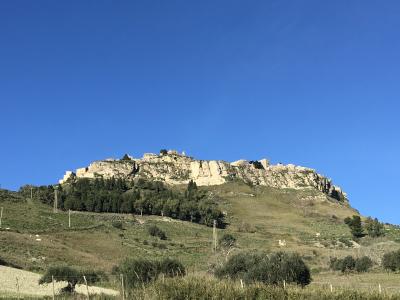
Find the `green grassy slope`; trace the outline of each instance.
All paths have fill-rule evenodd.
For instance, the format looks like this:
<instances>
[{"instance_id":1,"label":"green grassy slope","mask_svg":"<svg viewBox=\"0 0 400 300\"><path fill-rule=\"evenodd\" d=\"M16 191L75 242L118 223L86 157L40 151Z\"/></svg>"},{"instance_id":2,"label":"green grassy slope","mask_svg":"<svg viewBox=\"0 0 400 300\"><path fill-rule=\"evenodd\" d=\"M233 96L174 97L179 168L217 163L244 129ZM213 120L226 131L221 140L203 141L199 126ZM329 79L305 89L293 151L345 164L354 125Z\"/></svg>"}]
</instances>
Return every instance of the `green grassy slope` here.
<instances>
[{"instance_id":1,"label":"green grassy slope","mask_svg":"<svg viewBox=\"0 0 400 300\"><path fill-rule=\"evenodd\" d=\"M53 263L66 263L70 265L103 270L109 273L115 265L127 257L156 257L171 256L180 258L189 268L189 272L205 272L224 260L224 253L212 253L212 229L202 225L153 216L137 216L116 214L72 212L72 228L68 228L68 214L64 212L53 213L52 208L35 200L21 199L15 194L0 195L0 206L4 208L3 225L0 234L0 258L12 264L28 270L41 271ZM372 240L365 237L359 248L349 247L338 241L351 239L349 229L343 223L343 217L354 215L356 211L346 204L340 204L313 190L280 190L264 187L252 187L239 183L230 183L219 186L203 188L209 190L211 197L216 197L227 216L228 225L226 229L217 229L220 237L225 231L237 236L238 245L236 251L255 249L260 250L283 250L300 252L315 273L327 268L329 256L362 255L366 254L378 261L385 251L399 248L400 231L394 227L387 227L387 237ZM165 242L149 236L147 229L151 224L155 224L164 230L169 238ZM123 221L123 231L112 226L114 220ZM278 246L278 240L285 240L286 246L282 247Z\"/></svg>"}]
</instances>

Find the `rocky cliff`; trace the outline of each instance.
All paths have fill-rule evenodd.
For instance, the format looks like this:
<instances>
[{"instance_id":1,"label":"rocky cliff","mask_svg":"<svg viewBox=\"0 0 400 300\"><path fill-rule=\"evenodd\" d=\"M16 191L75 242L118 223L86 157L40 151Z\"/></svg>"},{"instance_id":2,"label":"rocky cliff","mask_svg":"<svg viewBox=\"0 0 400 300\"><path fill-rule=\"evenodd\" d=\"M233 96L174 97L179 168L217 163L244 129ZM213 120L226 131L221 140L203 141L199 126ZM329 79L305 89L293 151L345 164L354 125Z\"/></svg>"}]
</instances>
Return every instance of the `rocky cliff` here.
<instances>
[{"instance_id":1,"label":"rocky cliff","mask_svg":"<svg viewBox=\"0 0 400 300\"><path fill-rule=\"evenodd\" d=\"M251 161L241 160L230 163L225 161L209 160L198 160L175 151L169 151L159 155L148 153L139 159L127 155L122 159L118 160L112 159L108 159L91 163L88 167L77 169L76 172L67 171L60 183L61 184L72 178L92 178L101 177L105 178L118 177L129 179L141 178L162 181L171 185L186 184L191 180L195 181L198 186L218 185L235 180L241 180L252 185L258 185L269 186L277 188L290 188L297 189L314 188L340 201L346 201L346 194L338 187L332 184L331 180L319 174L313 169L297 166L291 164L287 165L270 165L268 160L264 159L257 161Z\"/></svg>"}]
</instances>

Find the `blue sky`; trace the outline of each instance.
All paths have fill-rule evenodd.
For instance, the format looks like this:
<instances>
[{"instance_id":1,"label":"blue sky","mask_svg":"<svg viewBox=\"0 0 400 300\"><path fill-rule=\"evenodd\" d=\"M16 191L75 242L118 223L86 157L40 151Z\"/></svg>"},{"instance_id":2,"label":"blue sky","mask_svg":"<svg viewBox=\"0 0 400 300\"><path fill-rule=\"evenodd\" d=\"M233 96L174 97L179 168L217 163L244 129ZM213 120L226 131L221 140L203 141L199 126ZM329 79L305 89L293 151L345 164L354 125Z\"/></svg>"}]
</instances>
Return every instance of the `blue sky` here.
<instances>
[{"instance_id":1,"label":"blue sky","mask_svg":"<svg viewBox=\"0 0 400 300\"><path fill-rule=\"evenodd\" d=\"M110 157L121 157L125 152L139 157L145 152L157 152L162 148L178 149L198 158L228 160L269 158L273 162L292 163L311 167L331 178L348 193L352 205L366 215L371 215L392 223L399 223L398 172L400 165L399 117L400 75L400 3L396 1L205 1L15 1L0 1L0 102L1 106L0 183L2 188L16 189L23 184L54 184L66 170L84 166L94 160Z\"/></svg>"}]
</instances>

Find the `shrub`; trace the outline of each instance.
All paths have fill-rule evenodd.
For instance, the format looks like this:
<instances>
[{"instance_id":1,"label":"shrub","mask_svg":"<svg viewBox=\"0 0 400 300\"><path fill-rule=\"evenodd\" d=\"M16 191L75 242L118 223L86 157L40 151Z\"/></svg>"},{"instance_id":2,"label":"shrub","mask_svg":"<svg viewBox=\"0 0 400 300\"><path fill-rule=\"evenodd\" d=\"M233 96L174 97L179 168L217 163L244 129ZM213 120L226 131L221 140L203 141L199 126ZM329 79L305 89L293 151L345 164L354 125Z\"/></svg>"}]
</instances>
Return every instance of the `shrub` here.
<instances>
[{"instance_id":1,"label":"shrub","mask_svg":"<svg viewBox=\"0 0 400 300\"><path fill-rule=\"evenodd\" d=\"M385 253L382 259L382 266L383 268L388 270L395 271L400 269L400 250L396 250L398 251L394 251Z\"/></svg>"},{"instance_id":2,"label":"shrub","mask_svg":"<svg viewBox=\"0 0 400 300\"><path fill-rule=\"evenodd\" d=\"M216 271L215 275L220 278L226 277L234 279L243 278L247 283L256 282L261 282L265 284L281 284L284 280L288 283L295 283L304 286L311 282L310 270L298 254L290 254L282 252L279 252L268 255L264 253L239 253L229 258L225 265L218 269Z\"/></svg>"},{"instance_id":3,"label":"shrub","mask_svg":"<svg viewBox=\"0 0 400 300\"><path fill-rule=\"evenodd\" d=\"M165 244L154 242L152 242L151 245L155 248L163 249L167 249L167 246Z\"/></svg>"},{"instance_id":4,"label":"shrub","mask_svg":"<svg viewBox=\"0 0 400 300\"><path fill-rule=\"evenodd\" d=\"M168 258L164 258L166 259L161 260L158 265L158 271L166 276L170 277L181 276L185 276L186 272L184 265L179 261L175 259Z\"/></svg>"},{"instance_id":5,"label":"shrub","mask_svg":"<svg viewBox=\"0 0 400 300\"><path fill-rule=\"evenodd\" d=\"M100 276L98 272L92 271L81 271L71 267L67 266L51 266L46 272L40 279L38 284L51 283L53 277L55 281L63 281L67 282L67 286L62 289L63 292L71 293L74 292L76 284L80 283L84 283L84 279L83 276L85 275L88 283L94 283L100 280Z\"/></svg>"},{"instance_id":6,"label":"shrub","mask_svg":"<svg viewBox=\"0 0 400 300\"><path fill-rule=\"evenodd\" d=\"M166 240L167 238L165 232L155 225L151 225L148 229L148 231L151 236L158 237L162 240Z\"/></svg>"},{"instance_id":7,"label":"shrub","mask_svg":"<svg viewBox=\"0 0 400 300\"><path fill-rule=\"evenodd\" d=\"M229 234L225 234L219 239L219 243L220 247L227 249L235 246L236 242L236 238L233 235Z\"/></svg>"},{"instance_id":8,"label":"shrub","mask_svg":"<svg viewBox=\"0 0 400 300\"><path fill-rule=\"evenodd\" d=\"M355 266L355 270L360 273L362 272L366 272L372 267L373 263L371 259L367 256L363 256L363 257L356 259Z\"/></svg>"},{"instance_id":9,"label":"shrub","mask_svg":"<svg viewBox=\"0 0 400 300\"><path fill-rule=\"evenodd\" d=\"M346 256L345 258L341 259L339 259L335 257L330 259L330 267L332 270L341 271L342 273L354 271L359 272L366 272L372 267L373 263L371 259L369 257L365 256L355 259L351 256Z\"/></svg>"},{"instance_id":10,"label":"shrub","mask_svg":"<svg viewBox=\"0 0 400 300\"><path fill-rule=\"evenodd\" d=\"M159 153L161 154L159 155L167 155L168 153L169 152L165 149L161 149Z\"/></svg>"},{"instance_id":11,"label":"shrub","mask_svg":"<svg viewBox=\"0 0 400 300\"><path fill-rule=\"evenodd\" d=\"M141 259L127 259L118 267L118 271L121 272L126 280L128 288L132 288L143 285L155 280L161 273L168 277L183 276L187 273L186 272L184 265L175 259L165 258L160 261Z\"/></svg>"},{"instance_id":12,"label":"shrub","mask_svg":"<svg viewBox=\"0 0 400 300\"><path fill-rule=\"evenodd\" d=\"M119 271L123 274L126 281L126 286L129 288L133 288L148 283L156 278L157 278L158 273L156 264L152 261L144 259L126 259L119 267Z\"/></svg>"},{"instance_id":13,"label":"shrub","mask_svg":"<svg viewBox=\"0 0 400 300\"><path fill-rule=\"evenodd\" d=\"M123 229L123 223L120 221L113 221L112 224L113 227L121 230Z\"/></svg>"}]
</instances>

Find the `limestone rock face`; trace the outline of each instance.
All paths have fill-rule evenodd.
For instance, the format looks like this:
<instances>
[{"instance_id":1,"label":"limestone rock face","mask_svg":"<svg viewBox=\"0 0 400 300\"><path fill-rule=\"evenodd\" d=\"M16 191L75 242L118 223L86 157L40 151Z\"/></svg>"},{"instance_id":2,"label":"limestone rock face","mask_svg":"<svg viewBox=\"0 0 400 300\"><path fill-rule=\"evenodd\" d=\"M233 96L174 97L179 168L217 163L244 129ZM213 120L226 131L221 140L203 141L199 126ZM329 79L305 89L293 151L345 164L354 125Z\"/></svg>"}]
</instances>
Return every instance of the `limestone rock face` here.
<instances>
[{"instance_id":1,"label":"limestone rock face","mask_svg":"<svg viewBox=\"0 0 400 300\"><path fill-rule=\"evenodd\" d=\"M346 194L338 187L333 185L331 180L319 174L313 169L297 166L291 164L287 165L270 165L269 161L265 159L254 161L241 160L231 163L225 161L213 160L208 161L204 160L198 160L175 151L168 151L167 154L160 155L149 153L144 154L142 158L138 159L127 156L127 159L115 160L108 159L91 163L88 167L77 169L75 173L67 171L63 179L59 181L61 185L72 177L81 178L94 178L98 177L109 178L113 177L130 179L141 178L162 181L169 185L186 184L191 180L195 181L197 185L201 186L218 185L235 180L240 180L252 185L258 185L269 186L277 188L286 188L299 189L314 188L338 200L346 200Z\"/></svg>"}]
</instances>

